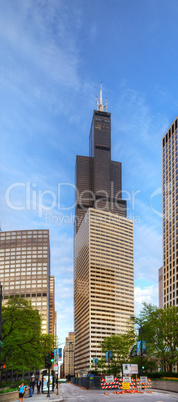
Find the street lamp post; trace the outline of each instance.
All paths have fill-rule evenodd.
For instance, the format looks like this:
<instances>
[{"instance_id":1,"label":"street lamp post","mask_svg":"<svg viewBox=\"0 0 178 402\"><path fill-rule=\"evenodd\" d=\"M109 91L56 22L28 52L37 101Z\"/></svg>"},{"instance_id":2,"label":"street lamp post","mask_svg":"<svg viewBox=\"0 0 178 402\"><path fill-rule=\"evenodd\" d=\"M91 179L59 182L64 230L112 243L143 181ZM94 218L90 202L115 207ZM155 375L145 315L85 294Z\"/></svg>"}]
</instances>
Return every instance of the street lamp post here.
<instances>
[{"instance_id":1,"label":"street lamp post","mask_svg":"<svg viewBox=\"0 0 178 402\"><path fill-rule=\"evenodd\" d=\"M142 336L143 330L142 332L143 324L143 323L141 319L137 317L133 316L130 316L130 318L135 320L135 319L139 322L140 328L139 327L140 331L141 345L141 351L140 349L141 355L141 364L140 375L142 375L142 371L143 359L142 360L143 356L142 343Z\"/></svg>"},{"instance_id":2,"label":"street lamp post","mask_svg":"<svg viewBox=\"0 0 178 402\"><path fill-rule=\"evenodd\" d=\"M47 397L50 397L49 387L50 379L50 363L48 366L48 390Z\"/></svg>"},{"instance_id":3,"label":"street lamp post","mask_svg":"<svg viewBox=\"0 0 178 402\"><path fill-rule=\"evenodd\" d=\"M56 375L57 379L56 377L56 382L57 394L58 396L58 372Z\"/></svg>"},{"instance_id":4,"label":"street lamp post","mask_svg":"<svg viewBox=\"0 0 178 402\"><path fill-rule=\"evenodd\" d=\"M140 328L141 342L141 376L142 374L142 322L140 319Z\"/></svg>"}]
</instances>

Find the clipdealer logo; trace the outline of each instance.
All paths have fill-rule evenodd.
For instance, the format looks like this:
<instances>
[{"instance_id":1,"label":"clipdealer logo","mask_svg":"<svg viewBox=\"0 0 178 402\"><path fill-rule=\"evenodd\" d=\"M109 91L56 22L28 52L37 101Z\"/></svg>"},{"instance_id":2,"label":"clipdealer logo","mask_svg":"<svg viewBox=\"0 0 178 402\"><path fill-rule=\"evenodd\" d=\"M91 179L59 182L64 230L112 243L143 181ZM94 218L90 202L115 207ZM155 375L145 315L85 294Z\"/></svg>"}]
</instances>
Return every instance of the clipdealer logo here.
<instances>
[{"instance_id":1,"label":"clipdealer logo","mask_svg":"<svg viewBox=\"0 0 178 402\"><path fill-rule=\"evenodd\" d=\"M50 223L57 223L61 224L67 222L74 222L75 216L71 211L76 207L76 203L82 210L88 210L88 201L93 202L95 208L105 211L109 210L114 213L122 211L124 207L122 202L127 201L127 217L130 219L135 219L134 214L136 198L140 192L140 190L128 192L127 190L119 191L115 195L113 183L111 183L111 193L109 194L105 191L100 190L95 194L89 190L85 190L79 194L77 187L71 183L58 183L56 191L49 189L42 190L37 188L37 183L25 182L17 182L10 185L7 189L5 195L6 204L7 204L9 208L15 211L31 211L29 210L37 211L38 217L42 218L45 214L45 218ZM67 193L67 205L65 205L64 200ZM141 217L136 217L138 221ZM102 206L100 203L102 198Z\"/></svg>"}]
</instances>

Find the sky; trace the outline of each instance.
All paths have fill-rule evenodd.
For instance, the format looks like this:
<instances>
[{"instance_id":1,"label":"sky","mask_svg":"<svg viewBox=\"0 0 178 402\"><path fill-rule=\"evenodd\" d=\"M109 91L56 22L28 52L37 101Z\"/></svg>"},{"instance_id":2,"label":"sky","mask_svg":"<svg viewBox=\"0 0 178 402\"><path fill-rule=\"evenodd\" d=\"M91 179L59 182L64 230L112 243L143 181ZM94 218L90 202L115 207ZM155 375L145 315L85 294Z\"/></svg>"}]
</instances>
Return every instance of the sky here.
<instances>
[{"instance_id":1,"label":"sky","mask_svg":"<svg viewBox=\"0 0 178 402\"><path fill-rule=\"evenodd\" d=\"M128 217L134 221L135 308L135 312L138 316L143 301L154 304L158 304L158 270L162 265L162 137L177 116L178 104L178 54L177 50L178 34L177 16L178 12L178 4L177 0L37 0L0 0L0 172L0 217L2 230L49 229L50 233L51 261L51 275L55 276L56 285L55 292L59 345L63 344L68 333L74 329L73 318L73 256L75 185L75 165L76 155L89 155L89 134L93 111L96 107L95 99L99 94L101 80L103 84L103 104L107 96L108 110L111 114L112 146L112 160L122 162L123 182L123 198L127 199Z\"/></svg>"}]
</instances>

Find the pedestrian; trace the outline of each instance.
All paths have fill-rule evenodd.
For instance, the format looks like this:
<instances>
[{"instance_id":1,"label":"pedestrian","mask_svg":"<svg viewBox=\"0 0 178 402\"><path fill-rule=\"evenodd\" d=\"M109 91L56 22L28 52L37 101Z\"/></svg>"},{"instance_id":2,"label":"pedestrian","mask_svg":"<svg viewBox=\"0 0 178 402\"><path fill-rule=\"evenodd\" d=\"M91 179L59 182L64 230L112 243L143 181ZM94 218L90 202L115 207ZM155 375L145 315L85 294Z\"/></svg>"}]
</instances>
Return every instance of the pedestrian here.
<instances>
[{"instance_id":1,"label":"pedestrian","mask_svg":"<svg viewBox=\"0 0 178 402\"><path fill-rule=\"evenodd\" d=\"M23 382L19 387L19 402L23 402L23 398L25 391L25 386Z\"/></svg>"},{"instance_id":2,"label":"pedestrian","mask_svg":"<svg viewBox=\"0 0 178 402\"><path fill-rule=\"evenodd\" d=\"M34 394L35 382L35 378L32 379L33 392Z\"/></svg>"},{"instance_id":3,"label":"pedestrian","mask_svg":"<svg viewBox=\"0 0 178 402\"><path fill-rule=\"evenodd\" d=\"M32 397L33 393L33 382L31 378L30 383L30 397Z\"/></svg>"},{"instance_id":4,"label":"pedestrian","mask_svg":"<svg viewBox=\"0 0 178 402\"><path fill-rule=\"evenodd\" d=\"M39 395L40 391L41 383L40 377L37 381L37 392Z\"/></svg>"}]
</instances>

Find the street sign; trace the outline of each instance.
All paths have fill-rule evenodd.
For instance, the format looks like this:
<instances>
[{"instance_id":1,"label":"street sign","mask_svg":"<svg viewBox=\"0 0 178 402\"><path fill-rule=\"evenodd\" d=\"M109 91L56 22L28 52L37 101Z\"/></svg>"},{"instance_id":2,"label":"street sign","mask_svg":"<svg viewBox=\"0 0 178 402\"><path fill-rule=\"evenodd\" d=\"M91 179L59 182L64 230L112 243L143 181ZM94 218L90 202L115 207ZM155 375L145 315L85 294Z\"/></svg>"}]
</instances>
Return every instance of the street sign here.
<instances>
[{"instance_id":1,"label":"street sign","mask_svg":"<svg viewBox=\"0 0 178 402\"><path fill-rule=\"evenodd\" d=\"M145 376L140 376L140 382L143 383L147 383L147 377Z\"/></svg>"},{"instance_id":2,"label":"street sign","mask_svg":"<svg viewBox=\"0 0 178 402\"><path fill-rule=\"evenodd\" d=\"M54 364L54 371L58 371L58 364Z\"/></svg>"},{"instance_id":3,"label":"street sign","mask_svg":"<svg viewBox=\"0 0 178 402\"><path fill-rule=\"evenodd\" d=\"M58 348L58 353L59 359L61 362L62 358L62 348Z\"/></svg>"},{"instance_id":4,"label":"street sign","mask_svg":"<svg viewBox=\"0 0 178 402\"><path fill-rule=\"evenodd\" d=\"M128 382L122 382L122 389L127 390L131 389L130 388L130 383Z\"/></svg>"},{"instance_id":5,"label":"street sign","mask_svg":"<svg viewBox=\"0 0 178 402\"><path fill-rule=\"evenodd\" d=\"M129 375L129 374L133 375L131 374L138 374L138 364L124 364L122 365L123 369L123 374Z\"/></svg>"},{"instance_id":6,"label":"street sign","mask_svg":"<svg viewBox=\"0 0 178 402\"><path fill-rule=\"evenodd\" d=\"M112 351L109 351L108 354L109 360L112 360Z\"/></svg>"},{"instance_id":7,"label":"street sign","mask_svg":"<svg viewBox=\"0 0 178 402\"><path fill-rule=\"evenodd\" d=\"M106 355L106 362L111 361L112 361L112 351L107 351L105 355Z\"/></svg>"},{"instance_id":8,"label":"street sign","mask_svg":"<svg viewBox=\"0 0 178 402\"><path fill-rule=\"evenodd\" d=\"M127 377L123 377L123 382L127 382L131 383L131 377L129 376L125 376Z\"/></svg>"},{"instance_id":9,"label":"street sign","mask_svg":"<svg viewBox=\"0 0 178 402\"><path fill-rule=\"evenodd\" d=\"M137 341L137 356L141 356L141 352L142 350L142 355L145 356L146 356L146 342L144 341L142 341L142 345L141 346L141 341Z\"/></svg>"},{"instance_id":10,"label":"street sign","mask_svg":"<svg viewBox=\"0 0 178 402\"><path fill-rule=\"evenodd\" d=\"M112 383L114 380L114 376L110 375L112 376L105 376L105 379L106 383Z\"/></svg>"}]
</instances>

